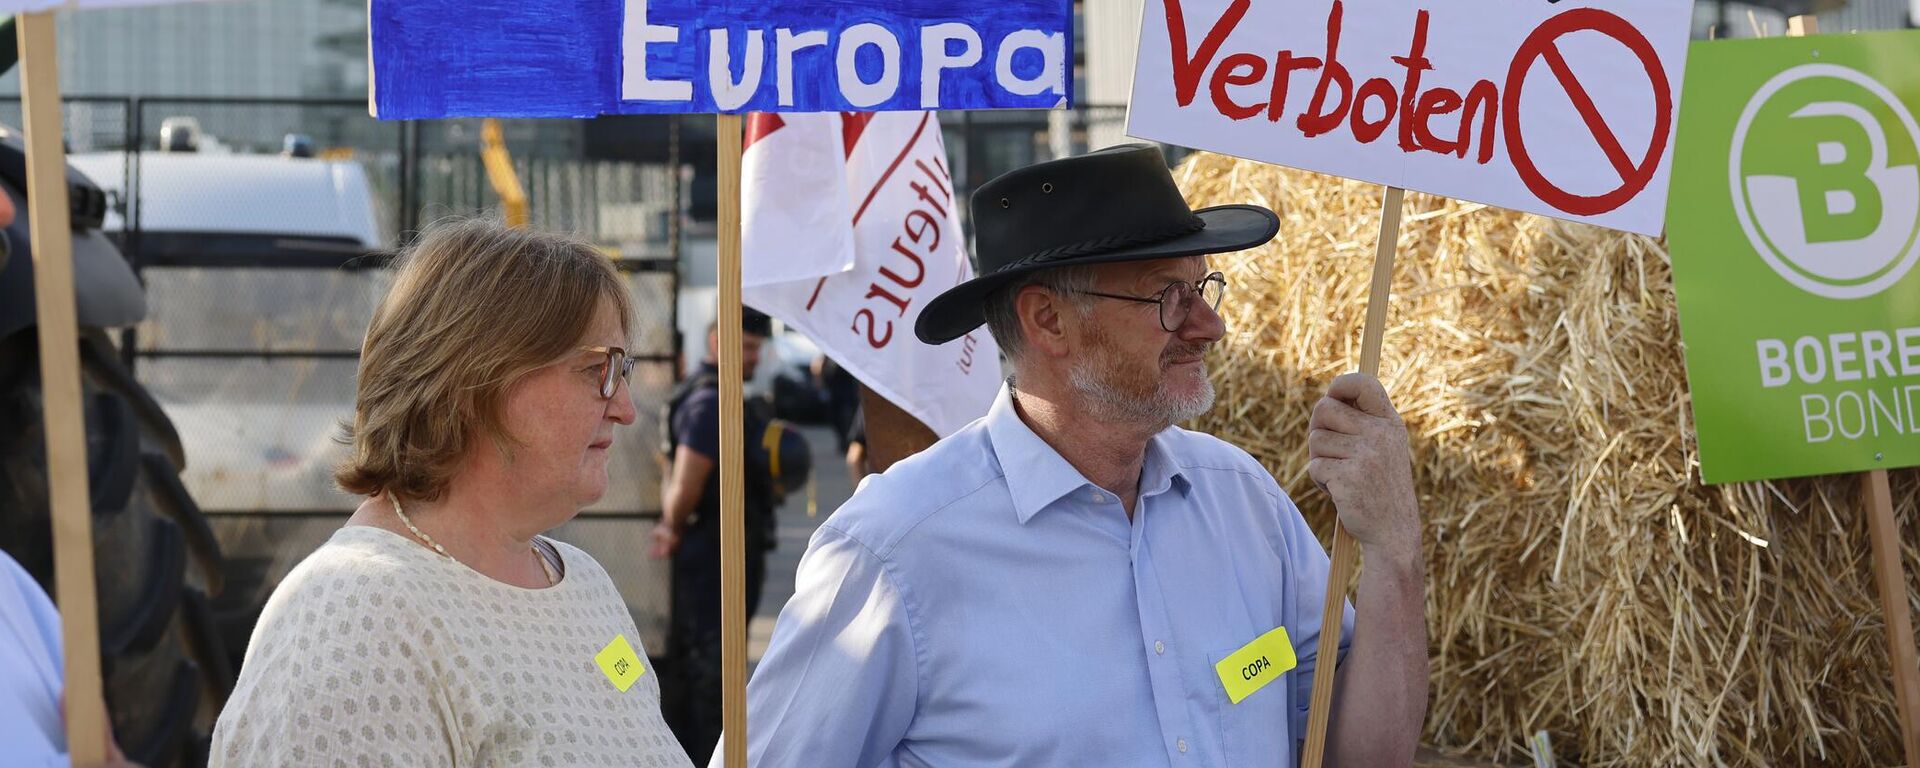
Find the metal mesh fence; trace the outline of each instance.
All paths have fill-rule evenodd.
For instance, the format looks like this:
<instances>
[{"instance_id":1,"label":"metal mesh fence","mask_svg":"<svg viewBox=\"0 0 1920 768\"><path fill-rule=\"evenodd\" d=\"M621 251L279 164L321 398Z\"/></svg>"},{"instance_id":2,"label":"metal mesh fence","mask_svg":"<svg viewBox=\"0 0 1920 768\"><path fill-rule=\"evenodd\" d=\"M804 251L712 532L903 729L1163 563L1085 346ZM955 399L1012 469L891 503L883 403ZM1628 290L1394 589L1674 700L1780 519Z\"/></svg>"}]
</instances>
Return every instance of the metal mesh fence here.
<instances>
[{"instance_id":1,"label":"metal mesh fence","mask_svg":"<svg viewBox=\"0 0 1920 768\"><path fill-rule=\"evenodd\" d=\"M63 103L62 124L66 149L71 153L124 150L138 137L132 122L133 99L121 97L67 97ZM21 103L15 97L0 102L0 124L12 126L24 125Z\"/></svg>"},{"instance_id":2,"label":"metal mesh fence","mask_svg":"<svg viewBox=\"0 0 1920 768\"><path fill-rule=\"evenodd\" d=\"M175 421L190 460L184 478L190 492L210 513L348 511L358 502L332 486L331 468L345 456L341 425L352 420L357 351L373 309L390 284L391 271L200 267L156 267L145 270L150 315L137 329L138 374ZM614 477L607 494L588 511L593 514L654 514L659 504L659 472L650 452L659 431L658 416L673 385L670 309L674 286L672 273L629 272L629 290L640 319L633 338L635 353L656 358L636 366L630 389L641 417L621 435L613 453Z\"/></svg>"},{"instance_id":3,"label":"metal mesh fence","mask_svg":"<svg viewBox=\"0 0 1920 768\"><path fill-rule=\"evenodd\" d=\"M636 258L666 258L672 182L665 166L610 161L514 155L513 167L529 201L529 224L533 229L575 233L616 249L621 255ZM478 155L470 153L423 156L419 173L421 224L446 216L470 215L495 208L497 199Z\"/></svg>"},{"instance_id":4,"label":"metal mesh fence","mask_svg":"<svg viewBox=\"0 0 1920 768\"><path fill-rule=\"evenodd\" d=\"M352 417L354 361L369 318L391 280L385 268L340 268L350 257L389 250L417 226L448 216L497 216L498 199L479 159L477 121L437 121L412 125L374 121L360 101L169 99L75 102L68 113L94 117L71 124L97 146L141 148L125 157L134 183L122 197L123 237L148 287L149 316L135 331L136 371L175 418L189 452L188 487L208 511L238 513L350 510L354 501L333 488L327 473L343 454L340 425ZM506 121L505 137L532 213L530 227L586 237L620 260L639 314L632 346L649 360L636 370L633 391L643 422L654 419L673 383L675 276L666 228L675 208L672 173L662 165L578 158L578 126L566 121ZM340 254L273 237L288 230L321 235L328 218L293 208L314 201L301 190L230 183L225 164L197 170L174 159L277 158L297 142L319 159L281 158L286 163L353 165L367 187L375 240ZM640 423L619 446L615 482L594 513L640 515L658 513L659 468L647 452L659 427ZM210 217L193 208L234 209L233 229L267 238L213 260L193 240L162 253L154 244ZM327 212L337 221L369 215L364 209ZM355 175L334 173L310 181L340 185ZM321 201L350 209L358 198L343 195ZM124 189L120 176L102 184ZM170 128L165 145L157 127Z\"/></svg>"}]
</instances>

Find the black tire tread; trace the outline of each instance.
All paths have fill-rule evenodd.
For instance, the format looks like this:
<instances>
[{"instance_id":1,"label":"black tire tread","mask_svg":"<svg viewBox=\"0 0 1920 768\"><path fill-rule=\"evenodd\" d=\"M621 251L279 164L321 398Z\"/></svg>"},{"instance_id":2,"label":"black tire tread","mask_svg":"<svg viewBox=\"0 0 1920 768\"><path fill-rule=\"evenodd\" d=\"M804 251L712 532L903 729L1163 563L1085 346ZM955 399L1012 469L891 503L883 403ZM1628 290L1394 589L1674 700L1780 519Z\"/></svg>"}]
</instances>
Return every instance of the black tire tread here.
<instances>
[{"instance_id":1,"label":"black tire tread","mask_svg":"<svg viewBox=\"0 0 1920 768\"><path fill-rule=\"evenodd\" d=\"M137 471L141 437L131 409L123 400L107 392L95 392L87 401L87 414L90 424L89 447L89 496L96 514L105 511L122 512L130 503Z\"/></svg>"},{"instance_id":2,"label":"black tire tread","mask_svg":"<svg viewBox=\"0 0 1920 768\"><path fill-rule=\"evenodd\" d=\"M147 576L143 593L130 611L116 618L114 623L101 625L101 639L103 654L114 655L150 652L164 635L181 600L186 564L184 541L177 526L164 519L155 519L148 538Z\"/></svg>"},{"instance_id":3,"label":"black tire tread","mask_svg":"<svg viewBox=\"0 0 1920 768\"><path fill-rule=\"evenodd\" d=\"M184 448L177 430L160 405L149 392L120 361L117 350L104 330L91 330L82 335L81 354L88 373L103 388L123 396L137 414L146 435L157 443L156 447L167 455L177 469L184 470L187 466Z\"/></svg>"},{"instance_id":4,"label":"black tire tread","mask_svg":"<svg viewBox=\"0 0 1920 768\"><path fill-rule=\"evenodd\" d=\"M102 671L116 739L129 758L150 768L203 767L212 720L232 688L234 666L225 641L231 633L208 593L219 594L225 588L224 560L211 526L180 480L181 452L178 435L155 400L126 372L104 332L88 331L80 344L97 578L101 589ZM0 339L0 542L46 587L50 587L52 554L37 333L31 329Z\"/></svg>"},{"instance_id":5,"label":"black tire tread","mask_svg":"<svg viewBox=\"0 0 1920 768\"><path fill-rule=\"evenodd\" d=\"M164 697L165 705L155 708L164 715L144 734L133 735L136 740L132 743L122 742L121 747L131 761L143 766L176 765L182 748L188 741L200 697L199 670L195 664L183 659L176 665L171 684Z\"/></svg>"},{"instance_id":6,"label":"black tire tread","mask_svg":"<svg viewBox=\"0 0 1920 768\"><path fill-rule=\"evenodd\" d=\"M230 695L237 680L237 673L232 663L209 600L206 594L189 586L183 600L188 640L198 648L194 658L202 660L206 679L223 702Z\"/></svg>"},{"instance_id":7,"label":"black tire tread","mask_svg":"<svg viewBox=\"0 0 1920 768\"><path fill-rule=\"evenodd\" d=\"M161 510L184 534L189 551L200 566L208 595L220 595L224 587L225 573L221 566L226 560L210 523L179 478L179 471L166 454L147 451L140 457L147 476L153 485L154 498Z\"/></svg>"}]
</instances>

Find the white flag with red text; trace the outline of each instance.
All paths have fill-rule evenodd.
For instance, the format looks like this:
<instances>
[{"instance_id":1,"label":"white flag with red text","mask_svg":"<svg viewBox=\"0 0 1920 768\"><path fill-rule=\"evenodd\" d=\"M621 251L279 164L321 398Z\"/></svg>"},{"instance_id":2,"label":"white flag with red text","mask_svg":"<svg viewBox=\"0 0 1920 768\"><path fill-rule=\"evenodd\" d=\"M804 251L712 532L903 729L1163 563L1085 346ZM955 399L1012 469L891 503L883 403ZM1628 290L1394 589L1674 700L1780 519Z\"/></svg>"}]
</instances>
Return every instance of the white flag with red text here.
<instances>
[{"instance_id":1,"label":"white flag with red text","mask_svg":"<svg viewBox=\"0 0 1920 768\"><path fill-rule=\"evenodd\" d=\"M825 353L877 393L906 410L943 437L986 413L1001 384L998 348L984 328L941 346L922 344L912 331L919 312L932 297L973 276L957 211L941 129L933 112L879 112L875 113L758 113L749 118L743 161L743 301L811 338Z\"/></svg>"}]
</instances>

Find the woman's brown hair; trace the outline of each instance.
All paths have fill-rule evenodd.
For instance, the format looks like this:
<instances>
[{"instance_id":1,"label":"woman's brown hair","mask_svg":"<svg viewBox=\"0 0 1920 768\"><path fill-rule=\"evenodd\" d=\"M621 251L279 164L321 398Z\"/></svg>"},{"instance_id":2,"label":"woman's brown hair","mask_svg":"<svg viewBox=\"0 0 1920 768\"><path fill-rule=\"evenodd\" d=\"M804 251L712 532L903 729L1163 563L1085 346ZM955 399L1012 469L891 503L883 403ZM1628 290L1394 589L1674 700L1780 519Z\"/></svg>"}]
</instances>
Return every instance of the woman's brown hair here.
<instances>
[{"instance_id":1,"label":"woman's brown hair","mask_svg":"<svg viewBox=\"0 0 1920 768\"><path fill-rule=\"evenodd\" d=\"M467 451L483 436L505 451L515 443L503 428L502 407L508 389L523 376L571 353L586 335L600 301L610 301L620 318L623 337L631 337L632 300L613 262L590 244L564 236L510 228L487 220L454 220L430 225L397 259L393 285L373 314L361 352L354 419L346 434L351 453L335 470L334 479L346 491L361 495L391 494L428 501L442 497Z\"/></svg>"}]
</instances>

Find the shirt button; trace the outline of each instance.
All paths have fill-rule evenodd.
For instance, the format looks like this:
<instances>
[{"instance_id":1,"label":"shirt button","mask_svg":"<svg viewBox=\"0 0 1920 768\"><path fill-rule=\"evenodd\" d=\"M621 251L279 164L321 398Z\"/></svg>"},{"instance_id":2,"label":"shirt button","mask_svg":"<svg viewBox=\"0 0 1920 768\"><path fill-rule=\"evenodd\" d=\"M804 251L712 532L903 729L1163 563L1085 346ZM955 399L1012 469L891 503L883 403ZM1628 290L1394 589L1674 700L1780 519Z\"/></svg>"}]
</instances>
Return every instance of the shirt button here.
<instances>
[{"instance_id":1,"label":"shirt button","mask_svg":"<svg viewBox=\"0 0 1920 768\"><path fill-rule=\"evenodd\" d=\"M1163 641L1156 641L1154 644L1154 650L1157 655L1164 654L1165 647Z\"/></svg>"},{"instance_id":2,"label":"shirt button","mask_svg":"<svg viewBox=\"0 0 1920 768\"><path fill-rule=\"evenodd\" d=\"M1103 503L1106 501L1106 497L1100 493L1096 492L1091 495L1091 500L1096 503Z\"/></svg>"},{"instance_id":3,"label":"shirt button","mask_svg":"<svg viewBox=\"0 0 1920 768\"><path fill-rule=\"evenodd\" d=\"M1187 744L1183 738L1178 740L1176 745L1179 752L1185 754L1188 750Z\"/></svg>"}]
</instances>

